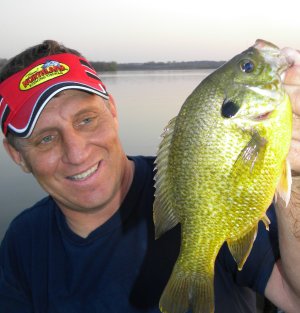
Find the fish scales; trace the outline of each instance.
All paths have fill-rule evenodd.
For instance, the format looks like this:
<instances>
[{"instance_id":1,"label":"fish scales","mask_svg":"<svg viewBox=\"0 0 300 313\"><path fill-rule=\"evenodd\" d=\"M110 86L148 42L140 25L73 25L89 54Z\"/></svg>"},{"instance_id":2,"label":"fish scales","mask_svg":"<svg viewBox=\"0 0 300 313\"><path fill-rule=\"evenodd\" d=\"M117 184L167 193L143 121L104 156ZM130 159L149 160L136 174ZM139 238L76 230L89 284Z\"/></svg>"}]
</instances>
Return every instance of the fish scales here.
<instances>
[{"instance_id":1,"label":"fish scales","mask_svg":"<svg viewBox=\"0 0 300 313\"><path fill-rule=\"evenodd\" d=\"M157 238L177 224L181 223L181 249L170 278L160 299L160 310L166 313L183 313L190 309L195 313L214 313L214 296L213 285L215 260L222 245L227 242L229 249L237 263L238 269L241 270L250 252L256 236L258 222L262 220L268 229L269 222L266 213L277 188L282 197L288 198L290 173L286 160L291 138L291 105L282 85L280 74L290 66L287 60L275 45L258 39L255 45L235 57L203 80L187 99L176 118L172 119L167 127L158 151L156 162L157 168L155 179L154 221ZM283 185L288 187L281 191Z\"/></svg>"}]
</instances>

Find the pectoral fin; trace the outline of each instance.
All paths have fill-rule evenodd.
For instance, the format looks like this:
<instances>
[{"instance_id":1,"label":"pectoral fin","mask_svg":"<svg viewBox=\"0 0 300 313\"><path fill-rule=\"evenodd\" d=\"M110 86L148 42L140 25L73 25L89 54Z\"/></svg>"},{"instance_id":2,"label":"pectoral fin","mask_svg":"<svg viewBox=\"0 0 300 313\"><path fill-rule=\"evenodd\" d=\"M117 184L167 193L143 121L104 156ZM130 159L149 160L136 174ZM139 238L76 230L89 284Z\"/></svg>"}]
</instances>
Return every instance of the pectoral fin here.
<instances>
[{"instance_id":1,"label":"pectoral fin","mask_svg":"<svg viewBox=\"0 0 300 313\"><path fill-rule=\"evenodd\" d=\"M163 139L160 145L155 163L156 165L157 172L155 176L155 198L153 208L153 216L155 227L155 238L158 238L164 233L179 223L178 219L174 211L174 205L172 185L168 173L168 166L170 147L174 129L176 120L174 117L169 123L165 130L163 135Z\"/></svg>"},{"instance_id":2,"label":"pectoral fin","mask_svg":"<svg viewBox=\"0 0 300 313\"><path fill-rule=\"evenodd\" d=\"M252 230L242 237L236 240L227 240L227 243L230 251L238 266L238 270L242 270L243 266L247 259L249 255L253 245L255 239L257 234L257 230L258 226L256 225Z\"/></svg>"},{"instance_id":3,"label":"pectoral fin","mask_svg":"<svg viewBox=\"0 0 300 313\"><path fill-rule=\"evenodd\" d=\"M282 174L280 178L280 180L277 186L275 196L275 200L277 200L277 196L280 196L287 206L289 202L291 194L291 187L292 181L291 172L291 168L289 162L286 160L285 160L282 168Z\"/></svg>"},{"instance_id":4,"label":"pectoral fin","mask_svg":"<svg viewBox=\"0 0 300 313\"><path fill-rule=\"evenodd\" d=\"M257 131L253 131L251 139L249 141L245 147L241 152L238 157L234 165L233 170L233 171L237 173L241 171L247 170L250 172L252 172L256 164L263 160L265 152L267 141L265 138L261 137Z\"/></svg>"}]
</instances>

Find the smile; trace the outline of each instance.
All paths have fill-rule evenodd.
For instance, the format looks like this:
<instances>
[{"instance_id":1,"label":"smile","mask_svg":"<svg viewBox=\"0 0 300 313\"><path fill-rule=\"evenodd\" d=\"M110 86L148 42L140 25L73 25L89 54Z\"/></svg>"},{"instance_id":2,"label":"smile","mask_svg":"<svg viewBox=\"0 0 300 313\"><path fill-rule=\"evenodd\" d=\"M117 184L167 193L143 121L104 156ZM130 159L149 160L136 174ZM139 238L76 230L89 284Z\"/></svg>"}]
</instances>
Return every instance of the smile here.
<instances>
[{"instance_id":1,"label":"smile","mask_svg":"<svg viewBox=\"0 0 300 313\"><path fill-rule=\"evenodd\" d=\"M68 176L67 178L74 181L78 181L83 180L87 178L93 174L97 171L98 167L99 164L96 164L96 165L84 172L73 176Z\"/></svg>"}]
</instances>

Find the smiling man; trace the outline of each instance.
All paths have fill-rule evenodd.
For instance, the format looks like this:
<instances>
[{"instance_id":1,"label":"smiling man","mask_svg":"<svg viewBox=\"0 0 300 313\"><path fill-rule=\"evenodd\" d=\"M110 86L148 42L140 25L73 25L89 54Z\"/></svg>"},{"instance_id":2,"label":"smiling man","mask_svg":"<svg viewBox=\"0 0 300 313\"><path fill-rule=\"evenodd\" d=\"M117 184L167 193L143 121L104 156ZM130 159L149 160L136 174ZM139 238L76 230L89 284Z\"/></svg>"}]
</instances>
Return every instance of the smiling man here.
<instances>
[{"instance_id":1,"label":"smiling man","mask_svg":"<svg viewBox=\"0 0 300 313\"><path fill-rule=\"evenodd\" d=\"M155 241L152 213L154 194L153 174L154 170L154 157L128 157L123 150L118 133L118 121L115 103L89 62L74 50L66 48L54 41L46 41L41 44L30 48L10 60L0 71L0 114L2 130L5 136L4 146L14 162L24 171L33 175L49 196L23 212L12 221L1 244L0 257L0 312L18 313L113 312L138 312L159 313L159 299L170 275L180 248L180 230L178 226L171 230L159 239ZM291 313L300 311L300 285L298 277L300 260L299 243L290 233L291 221L284 212L276 211L279 222L279 245L278 243L275 212L272 206L268 213L272 223L270 234L261 225L252 251L242 271L238 271L226 245L222 247L216 262L215 285L215 313L255 312L255 295L248 288L266 295L275 303ZM295 116L299 116L300 101L297 96L300 73L297 53L293 52L290 57L295 59L295 65L287 74L288 84L297 88L290 91L294 106ZM300 170L298 154L299 140L299 124L295 123L294 138L290 156L292 166L297 180ZM293 210L299 211L297 199L300 193L295 186L292 195Z\"/></svg>"},{"instance_id":2,"label":"smiling man","mask_svg":"<svg viewBox=\"0 0 300 313\"><path fill-rule=\"evenodd\" d=\"M18 138L19 151L15 149L5 141L5 147L15 162L20 165L25 172L32 173L43 189L53 197L68 220L70 227L80 232L81 236L86 237L99 223L103 223L114 214L126 195L133 177L133 162L128 160L122 150L118 135L118 126L115 107L112 101L104 99L97 95L77 90L64 90L50 100L37 122L29 138ZM93 213L83 215L79 213ZM77 226L81 225L79 230Z\"/></svg>"},{"instance_id":3,"label":"smiling man","mask_svg":"<svg viewBox=\"0 0 300 313\"><path fill-rule=\"evenodd\" d=\"M25 172L32 173L44 190L51 195L67 218L70 227L80 228L81 236L87 236L91 230L111 217L120 206L130 186L133 175L133 162L128 160L122 149L118 134L118 124L115 105L96 73L84 58L71 54L65 53L48 57L44 57L10 78L15 80L14 95L10 79L4 82L2 87L3 107L2 126L5 133L10 133L18 138L17 143L18 149L4 140L5 147L14 161L21 166ZM81 213L95 213L97 218L89 214L77 214Z\"/></svg>"}]
</instances>

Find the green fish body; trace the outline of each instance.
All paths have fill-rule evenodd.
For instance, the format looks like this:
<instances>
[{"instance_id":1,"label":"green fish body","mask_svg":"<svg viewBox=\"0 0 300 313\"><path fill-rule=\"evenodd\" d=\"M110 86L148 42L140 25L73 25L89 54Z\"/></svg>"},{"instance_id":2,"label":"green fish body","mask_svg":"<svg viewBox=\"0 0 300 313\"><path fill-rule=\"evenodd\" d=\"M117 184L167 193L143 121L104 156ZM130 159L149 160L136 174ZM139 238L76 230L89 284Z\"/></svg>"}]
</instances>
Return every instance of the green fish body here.
<instances>
[{"instance_id":1,"label":"green fish body","mask_svg":"<svg viewBox=\"0 0 300 313\"><path fill-rule=\"evenodd\" d=\"M275 45L258 39L253 46L236 56L201 82L184 103L177 117L171 120L165 130L156 159L157 172L155 178L154 224L157 238L177 224L181 223L181 249L170 278L160 299L160 310L165 313L183 313L190 309L195 313L214 313L214 296L213 285L215 260L221 247L226 241L240 271L250 253L257 231L258 223L261 219L268 229L269 221L265 213L271 203L277 188L282 198L288 199L290 171L286 159L291 140L292 122L291 104L282 84L280 76L290 65Z\"/></svg>"}]
</instances>

